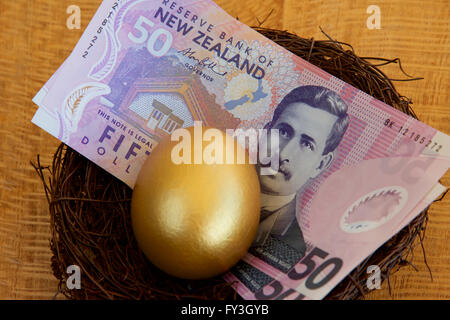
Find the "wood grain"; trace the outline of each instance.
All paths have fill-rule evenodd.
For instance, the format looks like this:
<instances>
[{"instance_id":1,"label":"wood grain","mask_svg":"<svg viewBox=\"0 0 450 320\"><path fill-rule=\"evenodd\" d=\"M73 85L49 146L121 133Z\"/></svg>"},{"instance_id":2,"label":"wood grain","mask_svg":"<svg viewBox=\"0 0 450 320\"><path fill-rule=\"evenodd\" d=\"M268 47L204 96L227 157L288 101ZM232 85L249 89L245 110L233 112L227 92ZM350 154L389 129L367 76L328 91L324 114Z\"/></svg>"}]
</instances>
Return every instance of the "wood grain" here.
<instances>
[{"instance_id":1,"label":"wood grain","mask_svg":"<svg viewBox=\"0 0 450 320\"><path fill-rule=\"evenodd\" d=\"M59 1L43 0L0 1L0 228L0 299L51 299L56 291L57 283L51 273L49 243L50 237L48 212L42 186L30 164L39 152L43 163L49 163L59 141L29 122L37 108L30 100L69 54L101 2L100 0ZM248 25L256 25L263 20L266 27L285 29L307 38L324 39L319 26L332 37L351 44L359 55L392 58L400 57L406 73L426 78L420 81L396 83L398 90L413 100L416 113L422 121L450 135L449 79L450 71L450 41L448 36L450 29L450 3L446 0L421 1L415 0L383 1L281 0L256 1L252 0L216 0L226 11ZM415 250L413 262L419 271L407 266L391 277L391 296L387 284L369 294L369 299L450 299L450 195L443 200L432 206L424 245L427 259L433 274L432 283L419 245ZM82 14L82 30L69 30L66 26L66 8L73 4L80 6ZM381 10L381 30L369 30L366 26L367 6L377 4ZM383 70L393 78L404 78L398 68L392 66ZM443 184L450 185L450 172L441 179Z\"/></svg>"}]
</instances>

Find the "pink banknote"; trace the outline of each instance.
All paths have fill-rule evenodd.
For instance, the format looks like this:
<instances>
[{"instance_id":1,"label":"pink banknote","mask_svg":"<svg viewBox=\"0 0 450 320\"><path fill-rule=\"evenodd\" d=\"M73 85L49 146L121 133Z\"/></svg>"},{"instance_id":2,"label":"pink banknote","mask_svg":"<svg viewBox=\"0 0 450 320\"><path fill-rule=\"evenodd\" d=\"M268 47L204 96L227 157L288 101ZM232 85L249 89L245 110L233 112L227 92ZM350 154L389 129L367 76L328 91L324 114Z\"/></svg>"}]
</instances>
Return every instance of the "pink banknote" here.
<instances>
[{"instance_id":1,"label":"pink banknote","mask_svg":"<svg viewBox=\"0 0 450 320\"><path fill-rule=\"evenodd\" d=\"M230 16L211 0L104 0L72 53L33 99L39 107L32 121L133 188L141 166L161 140L179 128L192 126L196 120L220 129L277 129L280 138L277 156L278 170L270 175L260 174L261 196L261 223L254 243L246 259L232 270L233 276L254 295L266 296L275 278L287 288L313 299L321 299L358 263L397 231L400 225L408 222L414 209L450 166L450 137L392 108L296 56ZM257 163L257 171L261 173L271 163Z\"/></svg>"},{"instance_id":2,"label":"pink banknote","mask_svg":"<svg viewBox=\"0 0 450 320\"><path fill-rule=\"evenodd\" d=\"M249 255L237 266L235 267L234 272L230 272L225 275L225 279L230 282L238 293L246 299L255 300L264 300L268 299L283 300L293 300L320 299L316 291L311 289L311 284L327 278L334 269L335 263L322 261L323 259L329 255L317 246L312 248L308 255L300 261L299 266L302 265L305 276L304 280L295 285L291 278L269 266L256 262L254 257ZM392 234L396 234L410 222L420 213L429 206L447 189L438 183L417 204L402 221L392 227ZM361 263L365 258L364 253L371 254L376 249L374 245L374 250L370 252L366 252L358 251L358 255L350 254L349 260L345 260L345 265L351 265L351 259L354 262L353 267ZM327 290L321 289L325 296L341 279L337 275L332 283L327 282ZM309 268L314 264L321 265L331 264L331 269L324 268L320 271L312 274L313 268ZM310 279L308 285L306 282L307 275ZM252 290L255 286L261 288L258 290ZM336 262L338 259L325 259ZM261 270L251 266L257 265ZM390 236L384 239L385 242L391 237ZM263 281L267 282L261 287ZM342 273L342 278L347 274ZM330 247L327 243L324 247ZM383 241L379 241L381 246ZM237 268L242 269L237 272ZM360 238L358 242L362 242ZM349 251L353 249L349 247Z\"/></svg>"}]
</instances>

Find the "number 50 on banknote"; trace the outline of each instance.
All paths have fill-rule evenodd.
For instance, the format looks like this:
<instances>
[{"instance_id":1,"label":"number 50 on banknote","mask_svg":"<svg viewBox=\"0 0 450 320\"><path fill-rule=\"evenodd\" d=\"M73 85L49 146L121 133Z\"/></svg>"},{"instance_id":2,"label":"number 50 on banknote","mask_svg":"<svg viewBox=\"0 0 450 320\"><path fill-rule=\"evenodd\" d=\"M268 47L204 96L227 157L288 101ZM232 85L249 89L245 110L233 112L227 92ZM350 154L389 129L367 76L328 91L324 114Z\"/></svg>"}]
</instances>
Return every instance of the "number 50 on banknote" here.
<instances>
[{"instance_id":1,"label":"number 50 on banknote","mask_svg":"<svg viewBox=\"0 0 450 320\"><path fill-rule=\"evenodd\" d=\"M222 129L277 129L279 134L278 170L269 175L260 175L261 193L261 220L257 236L247 257L225 276L245 298L267 297L277 283L308 298L321 299L363 259L383 243L416 215L418 206L450 166L450 137L394 109L301 59L230 16L210 0L151 1L147 0L104 0L72 53L33 99L39 107L32 121L127 184L132 188L142 164L161 139L180 128L191 126L197 121ZM259 173L269 164L257 163L256 167Z\"/></svg>"}]
</instances>

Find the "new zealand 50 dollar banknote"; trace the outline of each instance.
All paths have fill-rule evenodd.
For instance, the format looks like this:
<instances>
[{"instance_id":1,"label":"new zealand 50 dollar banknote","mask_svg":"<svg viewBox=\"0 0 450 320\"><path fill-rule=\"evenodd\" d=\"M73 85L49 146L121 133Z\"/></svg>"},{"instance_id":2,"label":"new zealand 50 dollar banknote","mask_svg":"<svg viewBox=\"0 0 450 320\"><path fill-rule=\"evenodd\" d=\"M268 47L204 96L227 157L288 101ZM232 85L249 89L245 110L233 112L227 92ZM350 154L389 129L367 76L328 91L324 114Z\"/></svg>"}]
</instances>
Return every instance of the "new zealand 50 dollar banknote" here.
<instances>
[{"instance_id":1,"label":"new zealand 50 dollar banknote","mask_svg":"<svg viewBox=\"0 0 450 320\"><path fill-rule=\"evenodd\" d=\"M220 129L277 129L279 134L279 149L277 155L277 171L269 175L260 175L261 194L261 221L257 236L246 258L225 276L245 298L282 297L284 293L273 294L280 284L310 299L321 299L354 267L419 213L427 196L450 165L450 137L394 109L301 59L230 16L211 0L104 0L72 53L40 91L33 100L39 107L32 121L133 188L142 163L162 139L179 128L192 126L196 120ZM259 173L271 163L256 165Z\"/></svg>"}]
</instances>

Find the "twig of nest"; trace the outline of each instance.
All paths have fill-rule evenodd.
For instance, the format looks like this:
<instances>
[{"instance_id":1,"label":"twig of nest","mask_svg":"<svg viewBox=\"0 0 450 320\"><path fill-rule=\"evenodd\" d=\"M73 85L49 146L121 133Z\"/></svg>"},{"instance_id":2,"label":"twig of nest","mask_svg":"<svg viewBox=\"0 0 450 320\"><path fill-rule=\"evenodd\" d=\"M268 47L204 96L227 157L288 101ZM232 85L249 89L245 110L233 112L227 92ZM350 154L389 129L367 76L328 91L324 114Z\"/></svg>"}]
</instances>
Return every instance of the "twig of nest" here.
<instances>
[{"instance_id":1,"label":"twig of nest","mask_svg":"<svg viewBox=\"0 0 450 320\"><path fill-rule=\"evenodd\" d=\"M53 255L51 264L54 275L59 281L58 293L73 299L240 299L230 285L220 278L198 281L181 280L170 276L160 271L149 262L138 247L132 232L130 216L130 205L132 189L84 157L61 143L54 156L51 166L43 166L38 158L34 166L42 181L49 206L50 224L52 235L50 245ZM409 76L403 71L399 59L388 59L372 57L358 57L350 45L334 40L323 32L328 40L305 39L289 32L258 27L253 28L293 53L374 97L414 117L410 104L411 100L399 94L392 83L397 79L390 79L378 68L384 65L397 63L407 78L399 81L418 80ZM326 298L331 299L362 299L369 290L366 285L368 265L380 266L382 280L386 279L400 267L411 264L413 248L423 241L427 222L426 209L407 226L352 271ZM69 275L66 271L69 265L80 266L82 277L82 289L70 290L66 284Z\"/></svg>"}]
</instances>

